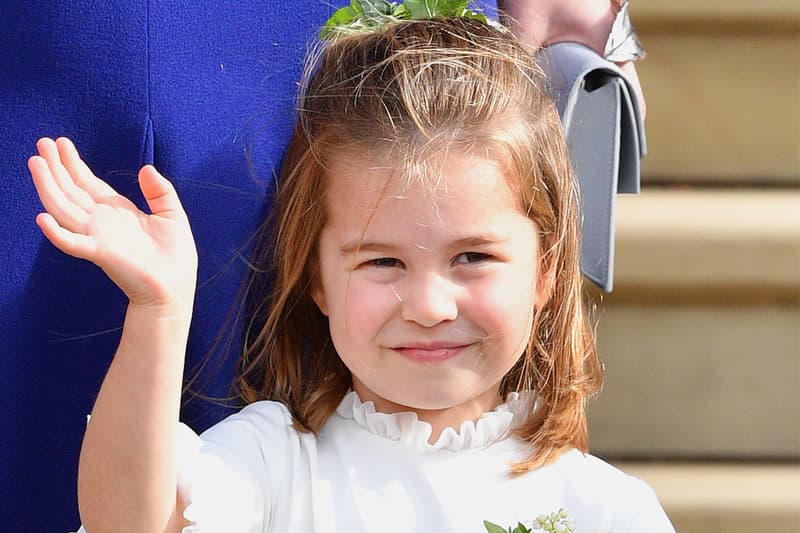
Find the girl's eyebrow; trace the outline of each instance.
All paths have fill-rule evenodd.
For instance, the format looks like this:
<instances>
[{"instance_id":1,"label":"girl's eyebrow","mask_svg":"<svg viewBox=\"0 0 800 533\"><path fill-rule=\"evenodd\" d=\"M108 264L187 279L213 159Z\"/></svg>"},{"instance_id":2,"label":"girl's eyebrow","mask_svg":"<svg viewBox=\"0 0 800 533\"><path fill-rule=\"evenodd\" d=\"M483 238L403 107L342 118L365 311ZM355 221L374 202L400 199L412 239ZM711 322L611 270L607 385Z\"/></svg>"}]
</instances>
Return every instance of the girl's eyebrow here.
<instances>
[{"instance_id":1,"label":"girl's eyebrow","mask_svg":"<svg viewBox=\"0 0 800 533\"><path fill-rule=\"evenodd\" d=\"M388 243L383 243L375 241L366 241L359 239L353 239L342 244L339 249L342 255L349 255L361 252L391 252L400 249L396 246Z\"/></svg>"},{"instance_id":2,"label":"girl's eyebrow","mask_svg":"<svg viewBox=\"0 0 800 533\"><path fill-rule=\"evenodd\" d=\"M361 252L373 252L390 253L398 251L400 247L394 244L375 241L368 241L357 239L353 239L342 244L339 249L341 254L345 256ZM484 234L460 238L448 243L447 248L454 249L489 246L492 245L501 245L509 242L511 238L493 234Z\"/></svg>"},{"instance_id":3,"label":"girl's eyebrow","mask_svg":"<svg viewBox=\"0 0 800 533\"><path fill-rule=\"evenodd\" d=\"M458 239L452 242L450 246L454 248L473 247L477 247L503 244L511 240L509 237L493 234L484 234L480 235L470 236Z\"/></svg>"}]
</instances>

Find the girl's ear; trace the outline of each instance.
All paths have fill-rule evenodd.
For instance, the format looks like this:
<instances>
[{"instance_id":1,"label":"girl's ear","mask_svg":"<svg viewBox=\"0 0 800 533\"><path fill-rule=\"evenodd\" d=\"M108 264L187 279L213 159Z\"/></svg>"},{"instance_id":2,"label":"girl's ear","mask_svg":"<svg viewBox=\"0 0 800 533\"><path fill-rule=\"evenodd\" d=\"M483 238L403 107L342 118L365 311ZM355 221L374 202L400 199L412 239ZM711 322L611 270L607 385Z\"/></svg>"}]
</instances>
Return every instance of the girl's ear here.
<instances>
[{"instance_id":1,"label":"girl's ear","mask_svg":"<svg viewBox=\"0 0 800 533\"><path fill-rule=\"evenodd\" d=\"M323 287L320 279L318 273L314 278L312 285L311 292L311 296L314 302L322 313L326 316L328 316L328 310L327 303Z\"/></svg>"}]
</instances>

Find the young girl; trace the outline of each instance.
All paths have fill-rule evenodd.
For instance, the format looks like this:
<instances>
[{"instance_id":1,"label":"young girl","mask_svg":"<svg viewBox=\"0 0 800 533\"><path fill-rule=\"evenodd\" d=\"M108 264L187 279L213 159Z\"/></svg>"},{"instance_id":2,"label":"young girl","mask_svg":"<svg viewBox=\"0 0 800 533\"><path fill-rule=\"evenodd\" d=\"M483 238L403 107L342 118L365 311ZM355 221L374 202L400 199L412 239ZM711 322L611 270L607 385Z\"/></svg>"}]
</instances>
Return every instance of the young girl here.
<instances>
[{"instance_id":1,"label":"young girl","mask_svg":"<svg viewBox=\"0 0 800 533\"><path fill-rule=\"evenodd\" d=\"M149 166L138 175L151 214L144 214L92 174L69 141L42 139L29 166L46 211L36 219L47 238L62 251L97 263L130 299L121 341L97 399L81 452L78 486L81 515L88 533L111 531L255 532L496 531L491 523L557 531L663 532L673 530L650 488L588 454L584 406L601 384L600 367L583 309L578 261L576 194L558 117L544 93L541 73L531 56L506 32L479 20L464 17L399 22L330 39L315 59L300 100L300 113L279 184L275 221L262 236L250 291L265 291L254 316L236 387L247 407L198 436L178 422L184 351L191 316L197 258L188 222L172 185Z\"/></svg>"}]
</instances>

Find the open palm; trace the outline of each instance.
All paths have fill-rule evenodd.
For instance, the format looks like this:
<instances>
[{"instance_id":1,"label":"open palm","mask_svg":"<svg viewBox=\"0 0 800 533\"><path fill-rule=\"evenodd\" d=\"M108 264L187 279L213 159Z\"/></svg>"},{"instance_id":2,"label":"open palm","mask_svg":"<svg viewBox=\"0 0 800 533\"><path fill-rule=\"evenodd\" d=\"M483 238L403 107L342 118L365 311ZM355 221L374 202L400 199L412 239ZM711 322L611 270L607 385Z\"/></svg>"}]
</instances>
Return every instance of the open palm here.
<instances>
[{"instance_id":1,"label":"open palm","mask_svg":"<svg viewBox=\"0 0 800 533\"><path fill-rule=\"evenodd\" d=\"M154 306L180 304L191 305L196 279L197 255L188 220L173 186L151 166L144 166L139 173L139 184L151 212L145 213L103 181L96 177L82 160L73 144L66 137L55 140L44 138L37 143L38 155L30 158L29 167L37 192L47 212L38 215L36 221L49 241L67 254L91 261L103 269L113 282L121 288L133 304Z\"/></svg>"}]
</instances>

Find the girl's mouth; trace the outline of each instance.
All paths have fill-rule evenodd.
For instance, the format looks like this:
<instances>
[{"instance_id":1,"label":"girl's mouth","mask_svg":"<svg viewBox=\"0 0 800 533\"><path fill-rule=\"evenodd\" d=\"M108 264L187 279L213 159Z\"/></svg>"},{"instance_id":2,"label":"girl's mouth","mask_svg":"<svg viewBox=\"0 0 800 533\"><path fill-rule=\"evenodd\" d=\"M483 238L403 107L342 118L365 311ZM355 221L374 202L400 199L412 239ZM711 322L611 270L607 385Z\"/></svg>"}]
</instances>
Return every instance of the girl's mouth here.
<instances>
[{"instance_id":1,"label":"girl's mouth","mask_svg":"<svg viewBox=\"0 0 800 533\"><path fill-rule=\"evenodd\" d=\"M413 361L434 363L447 360L456 356L472 344L444 343L438 343L436 344L411 344L394 347L393 350L404 357Z\"/></svg>"}]
</instances>

